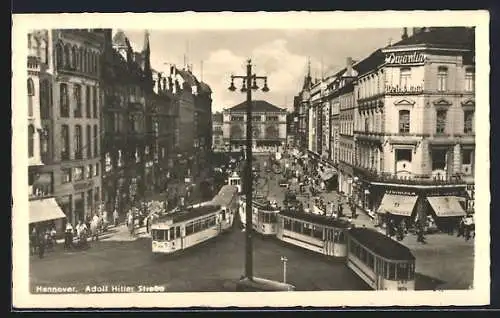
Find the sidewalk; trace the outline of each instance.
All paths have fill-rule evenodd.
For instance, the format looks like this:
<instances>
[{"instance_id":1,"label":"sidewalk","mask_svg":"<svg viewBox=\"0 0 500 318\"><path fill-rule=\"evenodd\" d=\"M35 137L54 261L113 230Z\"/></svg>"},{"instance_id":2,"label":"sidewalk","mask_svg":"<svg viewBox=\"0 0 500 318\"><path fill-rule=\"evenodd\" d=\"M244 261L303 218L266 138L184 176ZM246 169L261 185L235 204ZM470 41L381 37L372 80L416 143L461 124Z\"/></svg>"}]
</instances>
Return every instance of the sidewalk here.
<instances>
[{"instance_id":1,"label":"sidewalk","mask_svg":"<svg viewBox=\"0 0 500 318\"><path fill-rule=\"evenodd\" d=\"M123 222L117 226L109 225L106 231L100 233L98 241L134 241L140 238L148 238L151 236L146 231L146 226L138 227L136 225L135 232L135 236L130 235L128 228ZM57 244L64 244L64 238L57 240ZM78 240L74 236L73 241L75 242ZM89 237L88 239L90 242L91 240Z\"/></svg>"}]
</instances>

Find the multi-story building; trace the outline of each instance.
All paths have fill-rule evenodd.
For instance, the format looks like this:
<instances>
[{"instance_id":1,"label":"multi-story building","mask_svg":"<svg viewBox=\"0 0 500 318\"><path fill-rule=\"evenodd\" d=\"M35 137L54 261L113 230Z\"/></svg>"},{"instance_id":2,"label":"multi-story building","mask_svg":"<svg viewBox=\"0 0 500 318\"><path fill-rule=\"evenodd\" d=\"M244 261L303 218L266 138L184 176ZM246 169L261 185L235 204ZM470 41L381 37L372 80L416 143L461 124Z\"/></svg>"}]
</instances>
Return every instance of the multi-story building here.
<instances>
[{"instance_id":1,"label":"multi-story building","mask_svg":"<svg viewBox=\"0 0 500 318\"><path fill-rule=\"evenodd\" d=\"M212 125L213 127L212 132L213 130L212 137L212 148L214 152L224 152L225 150L224 140L223 135L223 115L221 112L217 112L213 114L212 115Z\"/></svg>"},{"instance_id":2,"label":"multi-story building","mask_svg":"<svg viewBox=\"0 0 500 318\"><path fill-rule=\"evenodd\" d=\"M286 123L287 111L265 101L259 100L253 101L252 110L253 148L255 152L264 152L277 151L283 148L286 144ZM223 129L224 143L230 148L229 151L234 152L240 151L246 144L246 101L229 108L223 110Z\"/></svg>"},{"instance_id":3,"label":"multi-story building","mask_svg":"<svg viewBox=\"0 0 500 318\"><path fill-rule=\"evenodd\" d=\"M294 111L288 113L286 118L287 124L287 131L286 136L287 134L287 140L286 145L288 149L293 149L296 143L296 136L297 124L298 120L297 113Z\"/></svg>"},{"instance_id":4,"label":"multi-story building","mask_svg":"<svg viewBox=\"0 0 500 318\"><path fill-rule=\"evenodd\" d=\"M28 173L30 224L37 224L54 221L59 229L62 225L61 219L65 217L54 196L54 173L52 169L47 169L46 165L50 165L54 163L52 159L52 139L53 123L51 119L53 111L52 90L52 81L53 65L52 58L53 52L50 44L51 34L46 30L38 30L28 33L27 82L28 147Z\"/></svg>"},{"instance_id":5,"label":"multi-story building","mask_svg":"<svg viewBox=\"0 0 500 318\"><path fill-rule=\"evenodd\" d=\"M319 159L322 151L322 145L321 141L322 133L322 91L323 87L321 82L319 80L315 80L309 91L310 101L308 107L308 112L309 116L308 123L308 154L312 156L312 158Z\"/></svg>"},{"instance_id":6,"label":"multi-story building","mask_svg":"<svg viewBox=\"0 0 500 318\"><path fill-rule=\"evenodd\" d=\"M358 178L354 195L359 204L366 209L384 215L388 213L412 220L423 218L430 214L439 222L445 222L465 213L461 202L466 200L466 186L474 183L474 110L475 106L474 85L474 30L470 28L416 28L410 37L405 27L401 41L376 52L360 63L359 74L355 90L357 105L355 120L356 161L355 173Z\"/></svg>"},{"instance_id":7,"label":"multi-story building","mask_svg":"<svg viewBox=\"0 0 500 318\"><path fill-rule=\"evenodd\" d=\"M312 87L313 82L310 73L310 66L309 64L307 75L305 76L303 86L301 91L294 99L294 107L297 107L298 119L297 139L298 149L302 152L306 153L309 148L309 115L310 95L310 91Z\"/></svg>"},{"instance_id":8,"label":"multi-story building","mask_svg":"<svg viewBox=\"0 0 500 318\"><path fill-rule=\"evenodd\" d=\"M54 195L68 219L72 222L88 217L94 212L101 199L100 150L100 57L103 49L104 39L104 32L100 30L76 29L57 29L48 32L48 51L47 68L52 74L52 86L46 82L42 82L43 92L49 87L49 94L48 101L44 100L41 106L41 113L44 136L42 147L42 159L45 165L40 167L40 174L52 174Z\"/></svg>"}]
</instances>

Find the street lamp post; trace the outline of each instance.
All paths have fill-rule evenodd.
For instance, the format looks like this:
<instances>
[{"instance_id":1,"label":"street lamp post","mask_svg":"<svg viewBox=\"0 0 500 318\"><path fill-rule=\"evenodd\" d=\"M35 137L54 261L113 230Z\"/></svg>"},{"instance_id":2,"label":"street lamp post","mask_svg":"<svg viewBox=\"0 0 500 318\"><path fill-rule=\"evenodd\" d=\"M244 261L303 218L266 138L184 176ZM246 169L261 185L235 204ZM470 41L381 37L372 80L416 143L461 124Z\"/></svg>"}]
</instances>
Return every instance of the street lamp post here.
<instances>
[{"instance_id":1,"label":"street lamp post","mask_svg":"<svg viewBox=\"0 0 500 318\"><path fill-rule=\"evenodd\" d=\"M245 216L246 214L246 230L245 228L246 239L245 277L250 280L253 280L253 261L252 238L253 229L252 222L252 187L253 183L252 178L252 143L252 90L256 90L260 88L257 85L257 79L264 80L263 92L267 92L270 90L267 86L267 76L257 76L256 74L252 74L252 67L251 60L249 59L246 67L247 73L243 76L231 75L231 83L229 90L234 92L236 88L234 84L234 79L242 79L242 85L241 92L246 92L246 158L246 164L244 176L244 183L246 203Z\"/></svg>"},{"instance_id":2,"label":"street lamp post","mask_svg":"<svg viewBox=\"0 0 500 318\"><path fill-rule=\"evenodd\" d=\"M283 264L283 283L286 284L286 279L287 261L288 261L287 257L283 256L282 255L281 260Z\"/></svg>"}]
</instances>

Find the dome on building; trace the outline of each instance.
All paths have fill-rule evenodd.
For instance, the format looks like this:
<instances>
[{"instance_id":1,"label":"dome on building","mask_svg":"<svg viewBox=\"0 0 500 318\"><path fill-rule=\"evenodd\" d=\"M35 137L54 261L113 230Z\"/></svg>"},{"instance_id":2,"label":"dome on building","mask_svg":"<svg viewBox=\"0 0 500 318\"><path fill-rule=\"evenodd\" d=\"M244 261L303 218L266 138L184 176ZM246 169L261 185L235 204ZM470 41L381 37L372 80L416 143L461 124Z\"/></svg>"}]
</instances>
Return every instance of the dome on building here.
<instances>
[{"instance_id":1,"label":"dome on building","mask_svg":"<svg viewBox=\"0 0 500 318\"><path fill-rule=\"evenodd\" d=\"M211 94L212 92L212 91L209 85L203 82L201 82L199 84L200 86L200 90L201 92Z\"/></svg>"},{"instance_id":2,"label":"dome on building","mask_svg":"<svg viewBox=\"0 0 500 318\"><path fill-rule=\"evenodd\" d=\"M181 70L177 69L177 74L179 74L185 82L189 84L189 86L197 86L199 82L198 81L194 75L190 72L185 70Z\"/></svg>"},{"instance_id":3,"label":"dome on building","mask_svg":"<svg viewBox=\"0 0 500 318\"><path fill-rule=\"evenodd\" d=\"M122 30L118 30L116 34L113 37L113 41L112 39L113 45L113 46L120 47L127 47L127 38L125 34Z\"/></svg>"}]
</instances>

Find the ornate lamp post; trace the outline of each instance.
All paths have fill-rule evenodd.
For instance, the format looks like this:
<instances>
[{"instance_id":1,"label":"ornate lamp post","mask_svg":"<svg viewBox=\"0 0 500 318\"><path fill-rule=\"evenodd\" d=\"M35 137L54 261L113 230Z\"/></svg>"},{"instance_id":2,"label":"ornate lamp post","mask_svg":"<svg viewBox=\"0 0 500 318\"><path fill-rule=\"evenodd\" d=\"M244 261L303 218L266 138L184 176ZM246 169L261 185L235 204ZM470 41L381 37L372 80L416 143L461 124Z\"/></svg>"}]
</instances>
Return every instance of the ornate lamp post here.
<instances>
[{"instance_id":1,"label":"ornate lamp post","mask_svg":"<svg viewBox=\"0 0 500 318\"><path fill-rule=\"evenodd\" d=\"M246 247L245 270L245 277L250 280L253 280L253 258L252 235L253 231L252 222L252 187L253 183L252 178L252 143L252 90L258 90L257 80L264 80L263 92L268 92L267 80L267 76L257 76L256 74L252 74L252 64L250 59L248 59L246 68L247 70L246 75L242 76L231 75L231 83L229 90L233 92L237 89L234 84L234 79L242 79L242 85L241 92L246 92L246 143L246 164L244 178L244 184L246 203L246 234Z\"/></svg>"}]
</instances>

